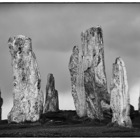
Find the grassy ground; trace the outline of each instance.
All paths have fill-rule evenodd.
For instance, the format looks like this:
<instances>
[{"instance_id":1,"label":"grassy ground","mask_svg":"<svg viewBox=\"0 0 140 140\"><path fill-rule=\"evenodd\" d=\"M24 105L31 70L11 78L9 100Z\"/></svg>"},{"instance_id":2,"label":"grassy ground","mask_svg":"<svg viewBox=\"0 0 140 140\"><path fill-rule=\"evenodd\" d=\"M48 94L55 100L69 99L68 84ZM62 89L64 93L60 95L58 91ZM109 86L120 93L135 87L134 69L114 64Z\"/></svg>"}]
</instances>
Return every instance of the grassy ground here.
<instances>
[{"instance_id":1,"label":"grassy ground","mask_svg":"<svg viewBox=\"0 0 140 140\"><path fill-rule=\"evenodd\" d=\"M6 122L2 124L0 124L0 137L140 137L140 116L137 116L137 117L133 119L133 128L129 129L130 128L111 127L110 128L107 124L109 120L103 122L86 120L86 119L72 122L72 121L66 119L63 121L62 122L62 118L64 119L64 115L63 118L59 113L59 120L55 121L53 119L46 122L46 120L44 121L32 123L16 124L7 124ZM57 119L54 116L55 120Z\"/></svg>"}]
</instances>

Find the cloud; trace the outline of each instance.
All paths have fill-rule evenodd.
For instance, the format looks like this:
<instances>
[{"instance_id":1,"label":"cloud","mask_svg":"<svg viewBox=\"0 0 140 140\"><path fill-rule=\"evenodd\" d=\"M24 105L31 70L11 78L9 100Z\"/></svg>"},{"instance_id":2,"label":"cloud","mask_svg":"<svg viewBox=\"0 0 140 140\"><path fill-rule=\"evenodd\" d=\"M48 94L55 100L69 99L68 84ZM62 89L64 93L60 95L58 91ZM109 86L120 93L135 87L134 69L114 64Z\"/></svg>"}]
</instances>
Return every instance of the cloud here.
<instances>
[{"instance_id":1,"label":"cloud","mask_svg":"<svg viewBox=\"0 0 140 140\"><path fill-rule=\"evenodd\" d=\"M31 4L33 5L25 4L17 5L19 4L11 5L5 5L1 10L1 26L3 26L1 36L5 34L7 37L18 34L24 34L32 38L34 46L38 49L58 51L70 51L73 46L78 44L81 45L80 40L80 35L81 31L85 30L93 26L100 25L103 27L104 35L104 39L107 47L114 50L126 55L134 56L138 56L139 46L140 41L139 40L140 31L139 26L139 13L138 6L134 4L133 5L109 4L88 4L84 5L78 4L71 4L67 5L63 4Z\"/></svg>"}]
</instances>

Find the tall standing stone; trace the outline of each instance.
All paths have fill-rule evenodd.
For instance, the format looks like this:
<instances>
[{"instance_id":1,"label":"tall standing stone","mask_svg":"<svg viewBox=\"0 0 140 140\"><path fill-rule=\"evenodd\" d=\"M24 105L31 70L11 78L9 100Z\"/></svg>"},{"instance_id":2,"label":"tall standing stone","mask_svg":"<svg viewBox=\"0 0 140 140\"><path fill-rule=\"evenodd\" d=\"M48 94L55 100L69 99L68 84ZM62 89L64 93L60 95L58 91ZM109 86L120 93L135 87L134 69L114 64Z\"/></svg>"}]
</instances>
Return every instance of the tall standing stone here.
<instances>
[{"instance_id":1,"label":"tall standing stone","mask_svg":"<svg viewBox=\"0 0 140 140\"><path fill-rule=\"evenodd\" d=\"M82 60L80 54L78 46L74 46L73 48L73 52L70 58L69 65L69 69L71 76L71 81L72 91L72 95L73 97L76 110L77 113L79 117L83 117L87 115L86 105L86 101L84 85L84 77L82 61L80 60Z\"/></svg>"},{"instance_id":2,"label":"tall standing stone","mask_svg":"<svg viewBox=\"0 0 140 140\"><path fill-rule=\"evenodd\" d=\"M101 100L107 100L107 93L108 95L107 88L107 83L105 69L104 58L103 37L102 31L101 27L97 26L99 27L94 27L89 29L84 32L81 33L81 40L82 44L81 48L78 49L78 47L74 47L73 52L70 59L69 65L70 75L71 73L72 92L74 99L75 104L77 113L80 117L87 116L93 119L95 118L99 119L103 119L103 115L101 105ZM81 112L83 113L78 113Z\"/></svg>"},{"instance_id":3,"label":"tall standing stone","mask_svg":"<svg viewBox=\"0 0 140 140\"><path fill-rule=\"evenodd\" d=\"M12 59L13 77L13 96L14 100L13 101L13 105L12 109L8 115L8 122L18 122L16 123L27 121L35 121L39 120L40 116L43 111L43 94L40 88L41 88L41 79L36 59L35 55L32 49L31 39L22 35L18 35L18 36L11 38L9 38L8 43Z\"/></svg>"},{"instance_id":4,"label":"tall standing stone","mask_svg":"<svg viewBox=\"0 0 140 140\"><path fill-rule=\"evenodd\" d=\"M48 74L47 78L46 93L46 98L45 102L44 109L43 113L52 112L57 112L59 109L58 93L58 92L55 88L55 80L53 74Z\"/></svg>"},{"instance_id":5,"label":"tall standing stone","mask_svg":"<svg viewBox=\"0 0 140 140\"><path fill-rule=\"evenodd\" d=\"M105 100L107 97L107 83L105 70L104 57L103 37L103 36L101 27L94 27L87 30L81 34L82 46L83 61L84 69L84 84L86 97L87 105L87 116L89 116L91 118L103 119L103 115L101 105L101 100Z\"/></svg>"},{"instance_id":6,"label":"tall standing stone","mask_svg":"<svg viewBox=\"0 0 140 140\"><path fill-rule=\"evenodd\" d=\"M120 126L128 127L132 127L132 123L130 117L130 102L128 90L128 86L127 75L125 65L122 59L119 57L120 58L116 58L116 60L114 64L113 63L113 68L111 84L110 89L111 95L111 99L110 103L113 114L112 121L112 123L114 123Z\"/></svg>"},{"instance_id":7,"label":"tall standing stone","mask_svg":"<svg viewBox=\"0 0 140 140\"><path fill-rule=\"evenodd\" d=\"M0 121L2 117L2 110L3 100L1 96L1 89L0 92Z\"/></svg>"}]
</instances>

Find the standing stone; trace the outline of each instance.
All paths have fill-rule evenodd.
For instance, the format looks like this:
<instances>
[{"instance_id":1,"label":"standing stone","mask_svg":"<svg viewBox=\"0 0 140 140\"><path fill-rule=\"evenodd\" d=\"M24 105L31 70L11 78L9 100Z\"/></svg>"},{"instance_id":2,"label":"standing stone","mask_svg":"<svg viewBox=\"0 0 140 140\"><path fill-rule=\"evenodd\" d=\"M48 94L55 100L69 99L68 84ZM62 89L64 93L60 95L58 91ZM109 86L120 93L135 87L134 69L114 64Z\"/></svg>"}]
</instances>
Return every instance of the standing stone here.
<instances>
[{"instance_id":1,"label":"standing stone","mask_svg":"<svg viewBox=\"0 0 140 140\"><path fill-rule=\"evenodd\" d=\"M77 113L78 114L80 117L87 116L93 119L103 119L103 115L101 105L101 100L108 100L107 95L108 94L107 89L107 83L105 70L104 57L103 38L102 31L101 27L93 27L81 33L81 39L82 45L80 49L77 48L79 47L74 47L73 52L70 59L69 65L69 69L71 74L72 92L73 95ZM81 111L80 116L79 114Z\"/></svg>"},{"instance_id":2,"label":"standing stone","mask_svg":"<svg viewBox=\"0 0 140 140\"><path fill-rule=\"evenodd\" d=\"M55 88L55 80L53 74L48 74L47 79L46 94L46 98L45 102L44 109L43 113L52 112L56 112L60 109L59 108L58 93L56 89Z\"/></svg>"},{"instance_id":3,"label":"standing stone","mask_svg":"<svg viewBox=\"0 0 140 140\"><path fill-rule=\"evenodd\" d=\"M125 65L122 59L119 57L120 58L116 58L116 60L114 64L113 63L113 68L111 84L110 89L111 95L111 99L110 103L113 114L112 121L112 123L114 123L120 126L128 127L132 127L132 123L130 117L130 103L128 89L127 75Z\"/></svg>"},{"instance_id":4,"label":"standing stone","mask_svg":"<svg viewBox=\"0 0 140 140\"><path fill-rule=\"evenodd\" d=\"M83 117L87 115L86 105L86 101L84 85L84 78L83 67L81 59L79 52L79 50L78 46L74 46L72 55L71 55L69 63L69 69L71 76L71 81L72 91L72 95L73 97L76 110L77 113L79 117Z\"/></svg>"},{"instance_id":5,"label":"standing stone","mask_svg":"<svg viewBox=\"0 0 140 140\"><path fill-rule=\"evenodd\" d=\"M104 53L103 40L103 36L101 27L94 27L87 30L81 34L82 46L83 59L84 71L84 84L86 97L87 107L87 116L91 118L103 119L103 115L101 105L101 100L102 100L106 99L107 93L107 83L105 70L104 59Z\"/></svg>"},{"instance_id":6,"label":"standing stone","mask_svg":"<svg viewBox=\"0 0 140 140\"><path fill-rule=\"evenodd\" d=\"M2 111L3 99L1 97L1 89L0 92L0 121L2 117Z\"/></svg>"},{"instance_id":7,"label":"standing stone","mask_svg":"<svg viewBox=\"0 0 140 140\"><path fill-rule=\"evenodd\" d=\"M14 97L13 103L13 107L9 114L8 115L8 122L18 122L16 123L27 121L35 121L39 120L41 113L42 115L43 109L43 94L40 88L41 88L41 79L36 59L35 55L32 49L31 39L22 35L17 36L9 39L8 43L12 59L13 75L14 80L13 81L13 99Z\"/></svg>"}]
</instances>

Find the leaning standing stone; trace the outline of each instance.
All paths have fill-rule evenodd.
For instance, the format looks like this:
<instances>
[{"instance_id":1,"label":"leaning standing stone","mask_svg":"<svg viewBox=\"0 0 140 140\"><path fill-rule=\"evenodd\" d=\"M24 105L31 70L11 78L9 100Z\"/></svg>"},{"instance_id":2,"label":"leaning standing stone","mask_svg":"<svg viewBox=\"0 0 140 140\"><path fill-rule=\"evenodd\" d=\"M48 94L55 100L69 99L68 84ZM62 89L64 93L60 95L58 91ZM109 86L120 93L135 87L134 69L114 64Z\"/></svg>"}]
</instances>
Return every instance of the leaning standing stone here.
<instances>
[{"instance_id":1,"label":"leaning standing stone","mask_svg":"<svg viewBox=\"0 0 140 140\"><path fill-rule=\"evenodd\" d=\"M41 79L36 59L35 55L32 49L31 39L22 35L17 36L9 39L8 43L11 55L12 60L13 76L13 96L14 100L13 101L13 105L12 109L8 115L8 122L18 122L16 123L27 121L35 121L39 120L40 116L43 111L43 94L40 88L41 88Z\"/></svg>"}]
</instances>

